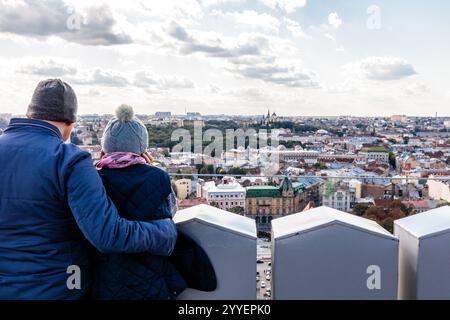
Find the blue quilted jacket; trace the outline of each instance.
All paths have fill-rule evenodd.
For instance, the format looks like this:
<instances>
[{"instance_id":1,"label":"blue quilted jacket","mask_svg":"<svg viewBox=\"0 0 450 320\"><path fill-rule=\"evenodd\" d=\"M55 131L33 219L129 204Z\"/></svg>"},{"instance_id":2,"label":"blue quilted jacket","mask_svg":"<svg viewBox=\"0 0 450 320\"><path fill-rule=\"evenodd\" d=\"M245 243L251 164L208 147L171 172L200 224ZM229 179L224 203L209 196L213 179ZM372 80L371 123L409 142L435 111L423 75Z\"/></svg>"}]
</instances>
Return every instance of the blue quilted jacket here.
<instances>
[{"instance_id":1,"label":"blue quilted jacket","mask_svg":"<svg viewBox=\"0 0 450 320\"><path fill-rule=\"evenodd\" d=\"M93 295L94 299L103 299L164 300L173 299L181 293L187 286L186 282L167 257L142 253L140 254L104 254L99 256L95 277ZM121 216L129 220L146 221L168 218L172 218L173 213L169 201L173 196L169 174L154 166L141 164L119 169L104 168L99 172L107 192L118 209Z\"/></svg>"}]
</instances>

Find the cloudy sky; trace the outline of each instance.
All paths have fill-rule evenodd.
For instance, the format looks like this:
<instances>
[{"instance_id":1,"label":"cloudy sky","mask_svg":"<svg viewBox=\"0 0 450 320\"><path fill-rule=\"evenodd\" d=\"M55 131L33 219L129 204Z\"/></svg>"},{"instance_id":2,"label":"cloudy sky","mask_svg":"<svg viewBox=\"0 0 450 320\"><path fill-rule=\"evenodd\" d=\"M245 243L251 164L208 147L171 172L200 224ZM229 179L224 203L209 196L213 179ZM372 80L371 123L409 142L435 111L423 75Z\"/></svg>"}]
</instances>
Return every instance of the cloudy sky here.
<instances>
[{"instance_id":1,"label":"cloudy sky","mask_svg":"<svg viewBox=\"0 0 450 320\"><path fill-rule=\"evenodd\" d=\"M120 103L129 103L140 113L197 111L206 114L265 114L269 108L281 115L388 115L397 114L420 115L450 115L450 63L450 2L446 0L166 0L91 1L84 0L0 0L0 113L24 113L35 85L40 80L52 77L61 78L73 85L79 97L80 113L111 113Z\"/></svg>"}]
</instances>

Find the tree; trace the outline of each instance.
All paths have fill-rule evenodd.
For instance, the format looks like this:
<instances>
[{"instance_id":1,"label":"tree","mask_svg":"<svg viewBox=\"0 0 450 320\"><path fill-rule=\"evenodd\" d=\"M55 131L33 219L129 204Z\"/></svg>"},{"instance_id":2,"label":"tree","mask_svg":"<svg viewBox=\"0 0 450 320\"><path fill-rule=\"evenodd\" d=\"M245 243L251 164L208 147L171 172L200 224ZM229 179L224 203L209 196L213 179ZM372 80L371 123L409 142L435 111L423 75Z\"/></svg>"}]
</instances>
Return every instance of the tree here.
<instances>
[{"instance_id":1,"label":"tree","mask_svg":"<svg viewBox=\"0 0 450 320\"><path fill-rule=\"evenodd\" d=\"M325 164L317 162L317 164L316 162L313 166L314 168L319 170L323 170L327 169L327 166Z\"/></svg>"},{"instance_id":2,"label":"tree","mask_svg":"<svg viewBox=\"0 0 450 320\"><path fill-rule=\"evenodd\" d=\"M241 215L245 214L244 213L244 208L239 206L238 207L234 207L229 210L229 212Z\"/></svg>"},{"instance_id":3,"label":"tree","mask_svg":"<svg viewBox=\"0 0 450 320\"><path fill-rule=\"evenodd\" d=\"M366 129L367 127L367 125L362 123L357 123L356 126L356 128L361 129Z\"/></svg>"},{"instance_id":4,"label":"tree","mask_svg":"<svg viewBox=\"0 0 450 320\"><path fill-rule=\"evenodd\" d=\"M353 209L353 213L358 216L363 216L366 211L369 207L369 205L367 204L356 204Z\"/></svg>"},{"instance_id":5,"label":"tree","mask_svg":"<svg viewBox=\"0 0 450 320\"><path fill-rule=\"evenodd\" d=\"M389 152L389 163L391 167L395 170L396 168L396 156L393 152Z\"/></svg>"},{"instance_id":6,"label":"tree","mask_svg":"<svg viewBox=\"0 0 450 320\"><path fill-rule=\"evenodd\" d=\"M206 165L202 164L204 165L197 165L197 169L199 174L208 175L206 174L212 175L216 173L213 165Z\"/></svg>"},{"instance_id":7,"label":"tree","mask_svg":"<svg viewBox=\"0 0 450 320\"><path fill-rule=\"evenodd\" d=\"M246 175L247 171L241 168L237 167L235 167L231 168L228 172L228 174L233 175Z\"/></svg>"},{"instance_id":8,"label":"tree","mask_svg":"<svg viewBox=\"0 0 450 320\"><path fill-rule=\"evenodd\" d=\"M210 206L217 208L220 208L219 204L216 202L211 202Z\"/></svg>"},{"instance_id":9,"label":"tree","mask_svg":"<svg viewBox=\"0 0 450 320\"><path fill-rule=\"evenodd\" d=\"M387 217L381 222L381 226L390 232L393 233L394 221L395 220L391 217Z\"/></svg>"},{"instance_id":10,"label":"tree","mask_svg":"<svg viewBox=\"0 0 450 320\"><path fill-rule=\"evenodd\" d=\"M394 208L390 210L388 215L390 215L388 216L394 220L397 220L405 217L406 215L404 211L403 211L399 208Z\"/></svg>"},{"instance_id":11,"label":"tree","mask_svg":"<svg viewBox=\"0 0 450 320\"><path fill-rule=\"evenodd\" d=\"M222 168L218 167L215 172L215 174L219 175L218 176L217 178L219 179L223 179L224 175L228 173Z\"/></svg>"},{"instance_id":12,"label":"tree","mask_svg":"<svg viewBox=\"0 0 450 320\"><path fill-rule=\"evenodd\" d=\"M297 146L304 148L304 146L301 142L295 141L280 141L279 144L284 146L288 149L293 149Z\"/></svg>"},{"instance_id":13,"label":"tree","mask_svg":"<svg viewBox=\"0 0 450 320\"><path fill-rule=\"evenodd\" d=\"M390 207L391 209L398 208L407 216L412 212L412 209L406 206L399 200L395 200L391 203Z\"/></svg>"},{"instance_id":14,"label":"tree","mask_svg":"<svg viewBox=\"0 0 450 320\"><path fill-rule=\"evenodd\" d=\"M437 208L448 206L450 206L450 203L446 201L443 202L438 205L437 204Z\"/></svg>"},{"instance_id":15,"label":"tree","mask_svg":"<svg viewBox=\"0 0 450 320\"><path fill-rule=\"evenodd\" d=\"M388 213L386 213L384 208L378 206L370 207L364 212L363 217L369 219L373 220L392 233L393 231L394 221L405 217L410 214L411 214L411 210L407 208L399 201L395 201L390 205Z\"/></svg>"},{"instance_id":16,"label":"tree","mask_svg":"<svg viewBox=\"0 0 450 320\"><path fill-rule=\"evenodd\" d=\"M378 206L375 206L368 208L365 212L363 216L365 218L367 218L378 222L382 219L384 219L386 215L383 208Z\"/></svg>"},{"instance_id":17,"label":"tree","mask_svg":"<svg viewBox=\"0 0 450 320\"><path fill-rule=\"evenodd\" d=\"M205 164L203 161L202 164L195 164L196 169L199 174L200 172L200 171L205 165Z\"/></svg>"},{"instance_id":18,"label":"tree","mask_svg":"<svg viewBox=\"0 0 450 320\"><path fill-rule=\"evenodd\" d=\"M329 180L329 181L326 182L324 187L324 191L323 193L325 197L329 197L330 195L334 193L334 191L335 191L333 182Z\"/></svg>"},{"instance_id":19,"label":"tree","mask_svg":"<svg viewBox=\"0 0 450 320\"><path fill-rule=\"evenodd\" d=\"M224 175L228 173L224 170L225 169L219 167L219 168L216 169L216 174L220 175Z\"/></svg>"}]
</instances>

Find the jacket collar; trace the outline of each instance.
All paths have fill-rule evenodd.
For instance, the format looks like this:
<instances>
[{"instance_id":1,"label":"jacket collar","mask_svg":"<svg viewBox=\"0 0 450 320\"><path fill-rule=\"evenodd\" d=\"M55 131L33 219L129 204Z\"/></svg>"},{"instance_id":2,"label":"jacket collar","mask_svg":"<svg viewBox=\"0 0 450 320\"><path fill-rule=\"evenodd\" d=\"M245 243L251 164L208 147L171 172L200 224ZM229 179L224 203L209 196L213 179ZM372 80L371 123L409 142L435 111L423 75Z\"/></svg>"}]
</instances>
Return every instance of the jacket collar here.
<instances>
[{"instance_id":1,"label":"jacket collar","mask_svg":"<svg viewBox=\"0 0 450 320\"><path fill-rule=\"evenodd\" d=\"M41 120L24 118L14 118L10 120L10 124L9 125L5 131L6 132L11 129L15 128L26 127L32 127L43 131L56 136L61 139L63 139L62 135L57 127L47 122Z\"/></svg>"}]
</instances>

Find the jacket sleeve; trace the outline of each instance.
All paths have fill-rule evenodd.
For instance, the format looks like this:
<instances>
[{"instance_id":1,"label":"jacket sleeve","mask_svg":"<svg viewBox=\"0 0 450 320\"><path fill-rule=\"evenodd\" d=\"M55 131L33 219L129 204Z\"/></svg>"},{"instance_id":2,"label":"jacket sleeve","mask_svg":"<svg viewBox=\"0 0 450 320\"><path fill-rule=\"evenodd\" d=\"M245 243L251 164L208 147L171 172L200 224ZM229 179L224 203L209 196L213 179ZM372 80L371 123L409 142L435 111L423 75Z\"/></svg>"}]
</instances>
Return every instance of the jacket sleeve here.
<instances>
[{"instance_id":1,"label":"jacket sleeve","mask_svg":"<svg viewBox=\"0 0 450 320\"><path fill-rule=\"evenodd\" d=\"M132 221L125 220L119 216L116 208L107 195L101 180L92 163L92 159L88 157L73 164L66 177L66 183L68 204L79 227L86 238L102 253L127 253L148 252L156 255L169 256L172 252L176 243L177 233L175 224L169 219L148 222Z\"/></svg>"},{"instance_id":2,"label":"jacket sleeve","mask_svg":"<svg viewBox=\"0 0 450 320\"><path fill-rule=\"evenodd\" d=\"M176 197L175 193L172 191L162 202L158 209L159 213L160 213L162 218L167 218L172 219L175 215L178 209Z\"/></svg>"}]
</instances>

